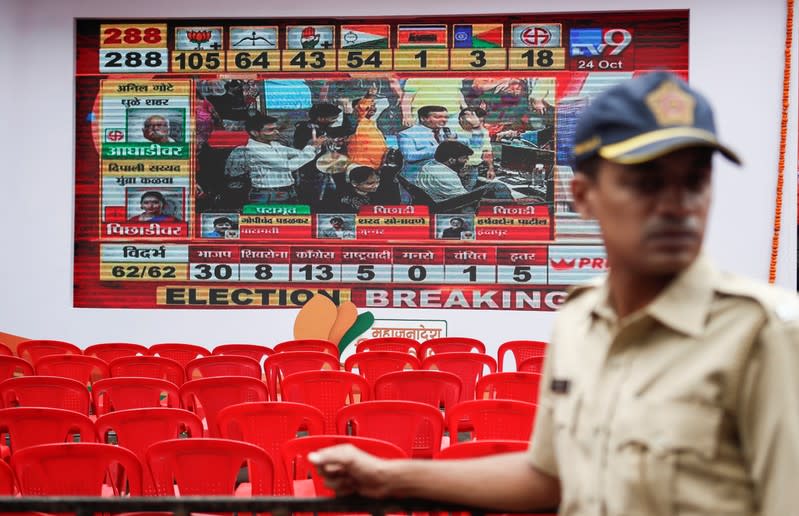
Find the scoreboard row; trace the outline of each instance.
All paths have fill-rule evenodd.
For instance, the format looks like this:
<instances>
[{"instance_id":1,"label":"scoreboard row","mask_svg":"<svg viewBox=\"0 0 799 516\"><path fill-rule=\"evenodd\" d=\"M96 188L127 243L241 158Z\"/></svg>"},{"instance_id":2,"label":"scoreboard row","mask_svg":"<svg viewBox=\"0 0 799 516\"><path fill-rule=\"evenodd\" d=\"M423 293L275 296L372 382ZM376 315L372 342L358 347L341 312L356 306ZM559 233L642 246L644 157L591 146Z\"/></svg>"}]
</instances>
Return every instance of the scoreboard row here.
<instances>
[{"instance_id":1,"label":"scoreboard row","mask_svg":"<svg viewBox=\"0 0 799 516\"><path fill-rule=\"evenodd\" d=\"M502 247L478 246L465 249L457 247L423 248L408 247L386 248L347 247L342 248L278 246L206 246L103 244L101 248L100 281L195 282L321 283L348 283L401 284L405 283L458 284L563 285L585 280L607 271L607 260L600 246L554 246Z\"/></svg>"},{"instance_id":2,"label":"scoreboard row","mask_svg":"<svg viewBox=\"0 0 799 516\"><path fill-rule=\"evenodd\" d=\"M263 73L274 72L300 72L305 73L347 71L439 71L458 70L462 71L543 70L562 70L566 68L566 53L563 47L547 48L525 48L443 49L392 49L338 50L330 49L308 50L205 50L173 51L163 48L100 49L100 72L106 74L129 73L192 73L249 72ZM597 62L597 70L605 61L604 69L609 70L625 69L622 61L604 59ZM583 60L575 60L572 66L578 66Z\"/></svg>"},{"instance_id":3,"label":"scoreboard row","mask_svg":"<svg viewBox=\"0 0 799 516\"><path fill-rule=\"evenodd\" d=\"M243 282L282 283L370 283L388 284L415 283L492 284L546 284L546 266L478 265L420 265L398 264L268 264L202 263L180 264L152 264L102 263L101 268L101 281L156 281Z\"/></svg>"}]
</instances>

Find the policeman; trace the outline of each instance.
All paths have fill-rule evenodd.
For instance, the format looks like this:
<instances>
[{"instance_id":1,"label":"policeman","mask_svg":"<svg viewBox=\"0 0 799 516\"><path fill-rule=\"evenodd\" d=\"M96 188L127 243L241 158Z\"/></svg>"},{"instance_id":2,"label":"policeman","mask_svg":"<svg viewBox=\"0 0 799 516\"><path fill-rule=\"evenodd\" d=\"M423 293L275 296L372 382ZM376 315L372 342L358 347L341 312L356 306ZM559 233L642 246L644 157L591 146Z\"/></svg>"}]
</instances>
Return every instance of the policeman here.
<instances>
[{"instance_id":1,"label":"policeman","mask_svg":"<svg viewBox=\"0 0 799 516\"><path fill-rule=\"evenodd\" d=\"M576 126L572 191L580 215L599 221L611 269L605 279L573 290L558 315L547 360L535 429L528 452L463 461L382 461L350 447L332 447L309 456L337 493L355 492L374 497L413 496L474 505L497 510L532 510L560 505L560 515L785 515L799 512L799 303L795 294L719 271L701 251L711 196L712 154L716 151L738 164L737 155L718 141L709 102L675 75L657 71L613 87L595 98Z\"/></svg>"}]
</instances>

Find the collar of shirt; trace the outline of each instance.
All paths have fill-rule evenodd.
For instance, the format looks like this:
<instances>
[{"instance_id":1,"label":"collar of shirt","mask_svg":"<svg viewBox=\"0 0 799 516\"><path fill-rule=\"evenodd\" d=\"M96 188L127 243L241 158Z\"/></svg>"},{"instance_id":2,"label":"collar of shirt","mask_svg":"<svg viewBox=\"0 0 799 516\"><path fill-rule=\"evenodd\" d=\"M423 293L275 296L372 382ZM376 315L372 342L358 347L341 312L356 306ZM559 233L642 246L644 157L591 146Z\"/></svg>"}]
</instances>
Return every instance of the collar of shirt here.
<instances>
[{"instance_id":1,"label":"collar of shirt","mask_svg":"<svg viewBox=\"0 0 799 516\"><path fill-rule=\"evenodd\" d=\"M250 138L246 146L252 149L267 148L273 148L276 146L281 146L281 144L277 142L271 142L267 143L258 141Z\"/></svg>"},{"instance_id":2,"label":"collar of shirt","mask_svg":"<svg viewBox=\"0 0 799 516\"><path fill-rule=\"evenodd\" d=\"M701 254L691 265L684 270L647 306L637 312L630 315L620 322L622 324L648 316L665 326L686 335L694 337L700 335L704 327L714 294L718 273L707 258ZM596 302L591 310L594 315L610 322L615 322L617 318L609 299L609 286L606 278L597 291Z\"/></svg>"}]
</instances>

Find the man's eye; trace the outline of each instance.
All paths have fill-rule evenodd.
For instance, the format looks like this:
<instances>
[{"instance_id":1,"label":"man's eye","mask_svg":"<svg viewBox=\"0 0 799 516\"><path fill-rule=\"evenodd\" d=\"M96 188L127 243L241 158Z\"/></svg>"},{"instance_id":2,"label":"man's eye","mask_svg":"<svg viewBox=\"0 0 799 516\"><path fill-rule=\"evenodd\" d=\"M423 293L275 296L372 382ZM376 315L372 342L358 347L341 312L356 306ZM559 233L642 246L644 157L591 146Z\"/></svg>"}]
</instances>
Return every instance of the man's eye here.
<instances>
[{"instance_id":1,"label":"man's eye","mask_svg":"<svg viewBox=\"0 0 799 516\"><path fill-rule=\"evenodd\" d=\"M659 178L647 175L643 175L633 179L630 184L633 188L642 193L654 193L660 190L663 186L663 182Z\"/></svg>"}]
</instances>

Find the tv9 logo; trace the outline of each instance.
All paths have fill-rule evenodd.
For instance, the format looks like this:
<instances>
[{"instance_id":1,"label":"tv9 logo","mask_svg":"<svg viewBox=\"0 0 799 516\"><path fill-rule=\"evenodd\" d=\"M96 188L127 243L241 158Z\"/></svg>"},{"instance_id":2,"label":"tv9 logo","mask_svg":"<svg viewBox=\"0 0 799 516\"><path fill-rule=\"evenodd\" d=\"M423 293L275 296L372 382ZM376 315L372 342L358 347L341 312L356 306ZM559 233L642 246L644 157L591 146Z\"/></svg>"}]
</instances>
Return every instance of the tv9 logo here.
<instances>
[{"instance_id":1,"label":"tv9 logo","mask_svg":"<svg viewBox=\"0 0 799 516\"><path fill-rule=\"evenodd\" d=\"M569 49L569 54L573 59L573 68L580 69L621 70L625 69L623 57L632 59L631 52L625 52L631 44L633 38L630 30L621 28L574 28L570 30ZM627 62L627 68L631 68L633 62Z\"/></svg>"},{"instance_id":2,"label":"tv9 logo","mask_svg":"<svg viewBox=\"0 0 799 516\"><path fill-rule=\"evenodd\" d=\"M620 28L607 29L595 28L589 28L585 29L570 29L570 55L573 57L585 57L618 56L632 43L632 35L629 30Z\"/></svg>"}]
</instances>

